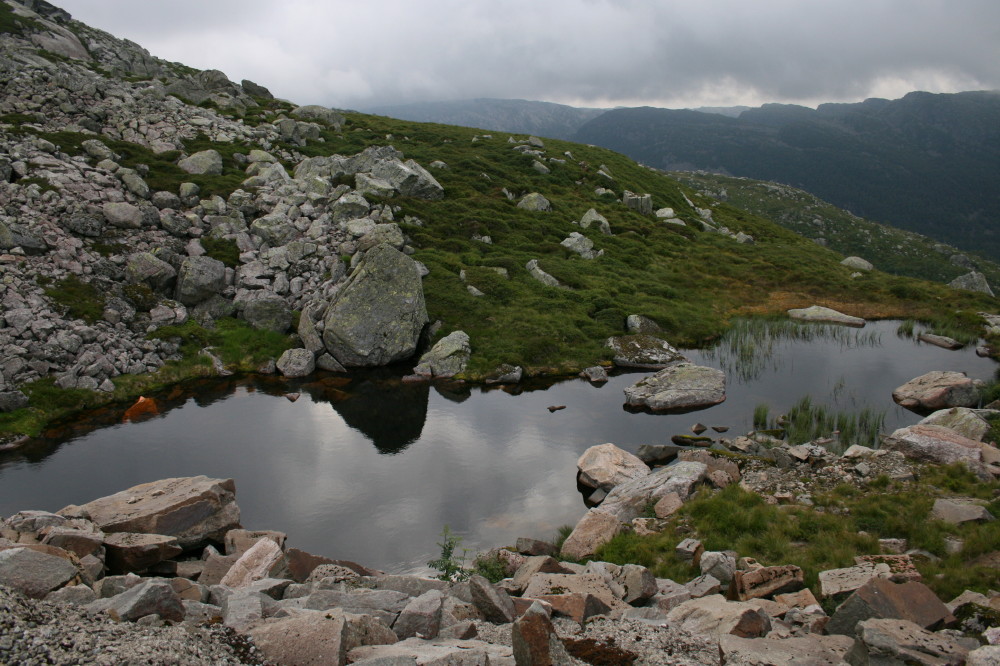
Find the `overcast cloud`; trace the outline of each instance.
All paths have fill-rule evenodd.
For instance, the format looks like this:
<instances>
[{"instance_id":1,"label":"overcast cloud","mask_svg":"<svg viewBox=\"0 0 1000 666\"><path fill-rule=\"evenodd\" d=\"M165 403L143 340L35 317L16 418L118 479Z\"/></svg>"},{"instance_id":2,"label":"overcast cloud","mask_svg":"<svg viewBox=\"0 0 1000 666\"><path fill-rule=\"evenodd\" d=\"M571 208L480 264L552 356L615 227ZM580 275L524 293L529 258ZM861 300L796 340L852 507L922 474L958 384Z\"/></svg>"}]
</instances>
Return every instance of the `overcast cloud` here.
<instances>
[{"instance_id":1,"label":"overcast cloud","mask_svg":"<svg viewBox=\"0 0 1000 666\"><path fill-rule=\"evenodd\" d=\"M299 102L360 109L376 105L483 97L516 98L598 107L643 105L676 107L784 102L812 105L826 101L856 101L869 97L898 97L913 89L937 92L1000 88L1000 3L995 0L683 0L333 0L196 0L53 0L80 20L145 46L154 55L204 69L222 69L232 80L250 79L270 88L275 95Z\"/></svg>"}]
</instances>

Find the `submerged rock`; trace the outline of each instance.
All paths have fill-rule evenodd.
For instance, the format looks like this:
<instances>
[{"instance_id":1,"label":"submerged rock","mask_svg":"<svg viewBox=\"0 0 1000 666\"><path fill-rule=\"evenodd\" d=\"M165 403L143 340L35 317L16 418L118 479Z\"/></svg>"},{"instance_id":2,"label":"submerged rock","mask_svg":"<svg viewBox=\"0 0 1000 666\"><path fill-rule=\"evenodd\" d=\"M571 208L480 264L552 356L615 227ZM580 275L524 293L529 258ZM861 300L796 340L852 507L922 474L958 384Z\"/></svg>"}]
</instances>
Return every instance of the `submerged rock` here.
<instances>
[{"instance_id":1,"label":"submerged rock","mask_svg":"<svg viewBox=\"0 0 1000 666\"><path fill-rule=\"evenodd\" d=\"M624 390L627 406L658 411L707 407L723 402L726 398L725 391L725 375L722 371L686 362L678 363L640 381Z\"/></svg>"},{"instance_id":2,"label":"submerged rock","mask_svg":"<svg viewBox=\"0 0 1000 666\"><path fill-rule=\"evenodd\" d=\"M968 378L964 372L942 371L932 371L913 379L892 391L892 398L897 404L912 411L927 412L954 407L972 407L979 403L979 388L984 384L980 381Z\"/></svg>"},{"instance_id":3,"label":"submerged rock","mask_svg":"<svg viewBox=\"0 0 1000 666\"><path fill-rule=\"evenodd\" d=\"M323 336L323 341L331 355L345 367L381 366L413 356L420 334L428 320L422 285L416 262L401 252L386 244L382 244L367 252L356 270L336 295L326 311Z\"/></svg>"}]
</instances>

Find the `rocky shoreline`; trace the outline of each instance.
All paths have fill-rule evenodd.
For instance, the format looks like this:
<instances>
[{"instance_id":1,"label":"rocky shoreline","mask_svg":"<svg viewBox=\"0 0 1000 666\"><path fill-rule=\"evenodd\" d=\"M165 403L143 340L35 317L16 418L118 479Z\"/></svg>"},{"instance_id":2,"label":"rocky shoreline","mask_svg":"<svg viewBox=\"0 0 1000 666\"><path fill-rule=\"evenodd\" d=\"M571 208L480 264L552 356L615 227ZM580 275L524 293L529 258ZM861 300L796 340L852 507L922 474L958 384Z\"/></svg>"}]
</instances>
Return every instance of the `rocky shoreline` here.
<instances>
[{"instance_id":1,"label":"rocky shoreline","mask_svg":"<svg viewBox=\"0 0 1000 666\"><path fill-rule=\"evenodd\" d=\"M478 558L491 563L498 582L456 571L452 580L386 574L355 563L310 554L292 547L280 531L242 529L233 480L198 477L159 480L53 513L26 510L4 519L0 533L0 584L12 589L0 593L0 660L16 663L167 663L185 653L185 663L484 664L995 664L1000 660L1000 594L967 592L945 604L922 581L916 564L929 553L909 548L903 539L881 539L878 552L857 557L854 566L820 572L817 588L807 588L801 568L792 563L765 566L734 551L707 551L698 539L675 533L676 555L702 572L691 580L658 579L644 566L594 561L599 546L621 531L656 535L699 489L721 490L735 483L773 503L809 506L811 495L836 484L866 485L886 476L904 484L917 478L923 465L959 462L985 480L1000 476L1000 451L983 441L995 412L949 407L887 437L880 451L854 445L838 456L820 441L793 447L760 433L717 441L712 448L642 446L635 456L609 443L590 448L578 461L579 483L591 487L590 509L561 547L528 538ZM952 524L994 520L981 501L954 497L935 500L933 517Z\"/></svg>"}]
</instances>

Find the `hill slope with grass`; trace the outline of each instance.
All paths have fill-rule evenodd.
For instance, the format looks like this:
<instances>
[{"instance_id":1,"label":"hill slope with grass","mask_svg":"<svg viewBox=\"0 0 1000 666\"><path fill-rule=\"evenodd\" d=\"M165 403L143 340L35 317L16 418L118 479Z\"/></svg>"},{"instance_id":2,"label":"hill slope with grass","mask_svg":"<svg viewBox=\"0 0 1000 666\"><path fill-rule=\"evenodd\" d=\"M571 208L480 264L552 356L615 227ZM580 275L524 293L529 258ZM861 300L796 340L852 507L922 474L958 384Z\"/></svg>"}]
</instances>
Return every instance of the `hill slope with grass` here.
<instances>
[{"instance_id":1,"label":"hill slope with grass","mask_svg":"<svg viewBox=\"0 0 1000 666\"><path fill-rule=\"evenodd\" d=\"M1000 258L1000 240L995 223L1000 217L1000 191L995 178L1000 157L1000 93L983 91L952 94L911 93L898 100L871 99L857 104L822 104L816 110L790 105L770 104L743 112L738 118L696 112L648 108L615 109L583 125L572 139L612 148L644 163L667 170L704 170L783 183L805 190L859 216L913 231L995 259Z\"/></svg>"},{"instance_id":2,"label":"hill slope with grass","mask_svg":"<svg viewBox=\"0 0 1000 666\"><path fill-rule=\"evenodd\" d=\"M783 313L786 308L822 304L865 317L949 318L962 309L960 321L978 330L975 311L996 309L992 297L875 271L859 275L839 263L843 256L756 214L699 192L609 149L418 122L292 104L272 97L264 86L159 60L138 47L74 21L51 6L43 16L11 0L1 3L0 184L5 202L0 223L5 305L3 370L7 429L33 431L52 412L122 399L193 374L265 369L285 348L313 344L323 313L374 244L389 242L426 268L422 287L431 323L425 345L459 329L471 336L472 357L463 378L479 381L504 364L522 367L528 376L574 373L587 366L611 361L606 338L625 332L625 317L637 313L652 319L674 345L701 345L723 332L734 315ZM519 205L528 194L544 196L552 210L529 210ZM376 163L425 189L373 176ZM552 287L533 278L527 266L536 265L559 284ZM196 267L209 267L219 282L207 285ZM603 216L607 224L581 225L587 214ZM578 250L589 242L597 256L586 258Z\"/></svg>"}]
</instances>

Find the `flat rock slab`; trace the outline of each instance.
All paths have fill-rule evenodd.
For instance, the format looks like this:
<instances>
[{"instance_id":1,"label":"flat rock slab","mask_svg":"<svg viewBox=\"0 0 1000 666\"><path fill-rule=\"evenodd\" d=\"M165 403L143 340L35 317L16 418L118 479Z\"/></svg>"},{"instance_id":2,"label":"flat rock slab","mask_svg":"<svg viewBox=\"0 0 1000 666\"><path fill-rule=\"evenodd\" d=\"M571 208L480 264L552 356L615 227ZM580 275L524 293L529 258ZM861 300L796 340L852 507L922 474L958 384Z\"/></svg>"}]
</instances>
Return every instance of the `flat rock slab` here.
<instances>
[{"instance_id":1,"label":"flat rock slab","mask_svg":"<svg viewBox=\"0 0 1000 666\"><path fill-rule=\"evenodd\" d=\"M926 630L910 621L894 619L872 619L858 623L857 632L857 641L847 657L848 664L912 664L922 666L955 665L964 664L970 648L962 639Z\"/></svg>"},{"instance_id":2,"label":"flat rock slab","mask_svg":"<svg viewBox=\"0 0 1000 666\"><path fill-rule=\"evenodd\" d=\"M78 573L76 567L67 559L28 548L15 548L0 551L0 584L10 587L30 597L40 599L44 597L50 592L70 582Z\"/></svg>"},{"instance_id":3,"label":"flat rock slab","mask_svg":"<svg viewBox=\"0 0 1000 666\"><path fill-rule=\"evenodd\" d=\"M398 639L390 629L372 617L346 613L335 609L326 612L306 613L292 617L266 622L250 630L249 634L265 658L275 663L290 664L342 665L348 663L347 655L350 650L368 645L393 644Z\"/></svg>"},{"instance_id":4,"label":"flat rock slab","mask_svg":"<svg viewBox=\"0 0 1000 666\"><path fill-rule=\"evenodd\" d=\"M888 564L882 563L868 563L851 567L823 571L818 574L821 597L828 597L849 592L853 592L875 578L888 578L891 574L891 570Z\"/></svg>"},{"instance_id":5,"label":"flat rock slab","mask_svg":"<svg viewBox=\"0 0 1000 666\"><path fill-rule=\"evenodd\" d=\"M653 375L645 378L624 390L628 407L653 411L682 410L702 408L718 404L725 401L725 375L722 371L681 361Z\"/></svg>"},{"instance_id":6,"label":"flat rock slab","mask_svg":"<svg viewBox=\"0 0 1000 666\"><path fill-rule=\"evenodd\" d=\"M622 521L617 517L598 508L589 510L578 522L569 536L563 543L561 551L562 556L578 560L594 556L598 548L614 538L622 529Z\"/></svg>"},{"instance_id":7,"label":"flat rock slab","mask_svg":"<svg viewBox=\"0 0 1000 666\"><path fill-rule=\"evenodd\" d=\"M706 635L714 640L720 640L726 633L745 638L753 638L765 636L771 628L770 617L750 602L728 602L720 595L716 594L683 602L668 613L668 622L694 634Z\"/></svg>"},{"instance_id":8,"label":"flat rock slab","mask_svg":"<svg viewBox=\"0 0 1000 666\"><path fill-rule=\"evenodd\" d=\"M239 527L240 512L235 500L235 485L233 479L214 479L203 476L166 479L136 486L113 495L95 500L79 507L90 515L93 522L106 532L129 532L175 536L179 546L186 549L205 544L209 540L222 542L227 531Z\"/></svg>"},{"instance_id":9,"label":"flat rock slab","mask_svg":"<svg viewBox=\"0 0 1000 666\"><path fill-rule=\"evenodd\" d=\"M979 414L975 410L963 407L954 407L949 409L938 410L921 420L917 425L936 425L949 428L970 439L981 442L989 431L991 425Z\"/></svg>"},{"instance_id":10,"label":"flat rock slab","mask_svg":"<svg viewBox=\"0 0 1000 666\"><path fill-rule=\"evenodd\" d=\"M909 381L892 391L892 399L899 405L912 411L927 413L938 410L954 407L973 407L978 404L980 383L967 377L964 372L944 371L931 371Z\"/></svg>"},{"instance_id":11,"label":"flat rock slab","mask_svg":"<svg viewBox=\"0 0 1000 666\"><path fill-rule=\"evenodd\" d=\"M476 640L440 639L429 641L416 638L410 638L392 645L366 646L354 648L348 652L349 663L355 663L370 659L372 664L393 664L406 662L390 660L408 657L413 659L412 664L436 664L452 666L481 666L485 664L514 664L513 649L509 646L499 645Z\"/></svg>"},{"instance_id":12,"label":"flat rock slab","mask_svg":"<svg viewBox=\"0 0 1000 666\"><path fill-rule=\"evenodd\" d=\"M808 308L792 309L787 311L790 318L800 320L814 322L820 322L840 324L855 327L865 327L866 321L862 318L851 316L829 308L821 306L812 306Z\"/></svg>"},{"instance_id":13,"label":"flat rock slab","mask_svg":"<svg viewBox=\"0 0 1000 666\"><path fill-rule=\"evenodd\" d=\"M170 559L182 553L175 537L156 534L143 534L128 532L116 532L105 535L103 542L107 550L106 560L109 571L115 575L129 572L140 572L159 562Z\"/></svg>"},{"instance_id":14,"label":"flat rock slab","mask_svg":"<svg viewBox=\"0 0 1000 666\"><path fill-rule=\"evenodd\" d=\"M812 666L842 666L846 653L853 647L854 639L846 636L827 636L815 635L787 638L742 638L728 633L720 638L720 651L725 664L735 666L759 666L765 664L772 666L793 666L799 664L808 664Z\"/></svg>"},{"instance_id":15,"label":"flat rock slab","mask_svg":"<svg viewBox=\"0 0 1000 666\"><path fill-rule=\"evenodd\" d=\"M927 333L923 333L919 335L917 340L949 350L957 350L963 348L964 344L949 337Z\"/></svg>"},{"instance_id":16,"label":"flat rock slab","mask_svg":"<svg viewBox=\"0 0 1000 666\"><path fill-rule=\"evenodd\" d=\"M971 499L935 499L932 511L932 517L954 525L970 522L985 522L995 520L994 516L982 505Z\"/></svg>"}]
</instances>

